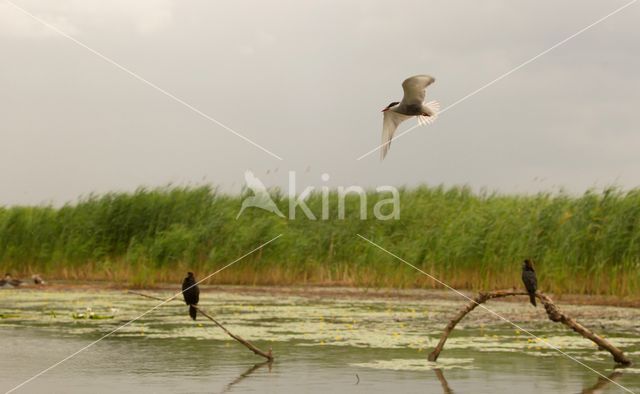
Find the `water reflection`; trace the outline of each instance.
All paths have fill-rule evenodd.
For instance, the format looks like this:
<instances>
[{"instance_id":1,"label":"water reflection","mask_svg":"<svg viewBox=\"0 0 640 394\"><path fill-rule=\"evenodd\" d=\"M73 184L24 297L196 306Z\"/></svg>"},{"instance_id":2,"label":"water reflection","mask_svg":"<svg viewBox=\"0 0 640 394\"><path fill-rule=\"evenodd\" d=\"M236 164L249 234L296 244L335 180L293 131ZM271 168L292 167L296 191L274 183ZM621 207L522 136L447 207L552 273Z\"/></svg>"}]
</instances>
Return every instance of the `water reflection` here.
<instances>
[{"instance_id":1,"label":"water reflection","mask_svg":"<svg viewBox=\"0 0 640 394\"><path fill-rule=\"evenodd\" d=\"M444 394L453 394L454 392L450 387L447 380L446 379L442 370L438 368L435 368L434 371L436 375L436 376L440 383L442 387L443 391Z\"/></svg>"},{"instance_id":2,"label":"water reflection","mask_svg":"<svg viewBox=\"0 0 640 394\"><path fill-rule=\"evenodd\" d=\"M583 389L579 394L595 394L602 393L605 388L610 385L623 375L623 373L619 371L614 371L606 377L599 377L597 381L593 386ZM437 368L433 370L437 378L441 385L444 394L454 394L453 390L450 386L442 370Z\"/></svg>"},{"instance_id":3,"label":"water reflection","mask_svg":"<svg viewBox=\"0 0 640 394\"><path fill-rule=\"evenodd\" d=\"M268 367L268 372L271 372L272 368L272 361L267 361L255 364L249 368L241 374L228 384L225 387L220 394L230 392L234 385L236 385L251 375L256 371L267 365Z\"/></svg>"},{"instance_id":4,"label":"water reflection","mask_svg":"<svg viewBox=\"0 0 640 394\"><path fill-rule=\"evenodd\" d=\"M581 391L581 394L594 394L602 392L603 389L614 381L615 382L623 373L618 371L614 371L614 372L608 375L606 379L602 377L599 377L597 382L592 386Z\"/></svg>"}]
</instances>

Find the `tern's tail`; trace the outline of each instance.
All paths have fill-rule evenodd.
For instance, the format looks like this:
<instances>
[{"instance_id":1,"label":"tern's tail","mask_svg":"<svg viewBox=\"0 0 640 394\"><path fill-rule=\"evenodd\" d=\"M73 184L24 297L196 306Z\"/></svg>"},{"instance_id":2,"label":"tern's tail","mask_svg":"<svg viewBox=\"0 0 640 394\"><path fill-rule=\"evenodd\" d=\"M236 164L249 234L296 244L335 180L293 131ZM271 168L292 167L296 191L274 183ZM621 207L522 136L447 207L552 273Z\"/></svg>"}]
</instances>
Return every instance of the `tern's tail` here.
<instances>
[{"instance_id":1,"label":"tern's tail","mask_svg":"<svg viewBox=\"0 0 640 394\"><path fill-rule=\"evenodd\" d=\"M425 125L429 125L433 123L437 118L440 112L440 106L439 102L434 100L435 101L425 102L423 105L423 111L432 115L426 116L418 116L418 123L420 126Z\"/></svg>"},{"instance_id":2,"label":"tern's tail","mask_svg":"<svg viewBox=\"0 0 640 394\"><path fill-rule=\"evenodd\" d=\"M435 100L427 102L424 105L428 107L432 111L434 115L432 116L436 117L440 113L441 107L439 102Z\"/></svg>"}]
</instances>

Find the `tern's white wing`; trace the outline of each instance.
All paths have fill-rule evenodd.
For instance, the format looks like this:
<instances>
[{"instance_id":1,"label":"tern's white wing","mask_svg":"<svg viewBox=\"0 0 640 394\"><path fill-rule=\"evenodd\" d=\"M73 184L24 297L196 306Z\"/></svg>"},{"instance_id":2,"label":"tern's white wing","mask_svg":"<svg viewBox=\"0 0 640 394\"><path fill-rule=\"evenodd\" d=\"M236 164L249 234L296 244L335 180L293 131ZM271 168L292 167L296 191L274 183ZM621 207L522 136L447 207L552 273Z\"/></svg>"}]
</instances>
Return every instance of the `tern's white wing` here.
<instances>
[{"instance_id":1,"label":"tern's white wing","mask_svg":"<svg viewBox=\"0 0 640 394\"><path fill-rule=\"evenodd\" d=\"M395 132L400 124L405 120L410 118L411 116L401 114L390 110L384 112L383 126L382 139L381 156L381 160L384 159L390 147L391 141Z\"/></svg>"},{"instance_id":2,"label":"tern's white wing","mask_svg":"<svg viewBox=\"0 0 640 394\"><path fill-rule=\"evenodd\" d=\"M434 78L428 75L418 75L407 78L402 84L404 95L401 105L408 106L422 106L426 96L425 89L436 80Z\"/></svg>"}]
</instances>

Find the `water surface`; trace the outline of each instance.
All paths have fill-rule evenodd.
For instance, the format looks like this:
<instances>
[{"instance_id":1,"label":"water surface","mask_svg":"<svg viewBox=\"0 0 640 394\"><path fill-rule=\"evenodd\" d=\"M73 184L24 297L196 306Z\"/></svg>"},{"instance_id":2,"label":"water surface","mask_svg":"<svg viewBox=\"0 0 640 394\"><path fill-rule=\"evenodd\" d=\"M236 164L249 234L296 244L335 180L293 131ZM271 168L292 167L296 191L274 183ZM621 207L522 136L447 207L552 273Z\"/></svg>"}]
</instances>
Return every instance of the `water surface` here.
<instances>
[{"instance_id":1,"label":"water surface","mask_svg":"<svg viewBox=\"0 0 640 394\"><path fill-rule=\"evenodd\" d=\"M304 392L309 393L383 393L392 392L415 393L512 393L516 387L519 394L534 393L580 393L601 386L604 393L626 392L613 384L604 384L596 374L483 311L477 310L459 325L436 363L426 361L428 351L436 344L447 320L465 302L446 300L359 299L344 297L313 298L264 294L260 295L223 292L203 292L200 304L230 329L264 349L272 348L276 358L274 364L268 364L234 341L207 320L190 321L184 304L173 302L163 305L22 387L16 392L35 393L179 392L204 393ZM6 391L155 306L160 302L117 291L41 291L21 289L0 291L0 332L4 352L0 360L0 390ZM635 392L640 392L640 367L614 371L610 355L562 326L548 321L542 308L536 309L525 303L491 302L490 307ZM564 309L584 324L607 336L634 359L640 358L640 311L629 308L561 305ZM171 294L167 292L148 292L163 297Z\"/></svg>"}]
</instances>

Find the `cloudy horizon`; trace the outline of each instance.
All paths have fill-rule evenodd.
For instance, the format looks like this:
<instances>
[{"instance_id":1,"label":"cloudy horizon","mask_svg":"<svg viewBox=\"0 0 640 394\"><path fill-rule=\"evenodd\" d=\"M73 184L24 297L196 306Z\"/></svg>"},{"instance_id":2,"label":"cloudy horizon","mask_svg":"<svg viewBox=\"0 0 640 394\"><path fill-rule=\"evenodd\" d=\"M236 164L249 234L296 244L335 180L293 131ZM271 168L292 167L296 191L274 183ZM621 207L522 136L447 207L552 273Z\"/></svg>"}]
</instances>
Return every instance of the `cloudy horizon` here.
<instances>
[{"instance_id":1,"label":"cloudy horizon","mask_svg":"<svg viewBox=\"0 0 640 394\"><path fill-rule=\"evenodd\" d=\"M0 205L67 202L88 194L176 184L212 183L231 193L242 187L244 170L251 169L266 185L286 188L289 170L297 171L299 185L411 186L421 184L465 185L508 193L529 193L565 189L578 194L592 187L615 185L628 189L640 186L640 137L634 112L640 103L640 54L638 50L640 5L632 5L443 114L434 125L417 128L392 144L388 157L380 163L378 151L359 161L355 159L379 145L383 106L402 97L401 81L410 75L428 73L437 79L426 93L445 107L627 3L623 1L605 2L471 2L422 1L341 3L322 1L300 3L291 1L215 3L202 1L145 0L104 2L72 0L56 2L11 1L283 158L276 159L32 19L5 2L0 2L0 44L4 56L0 66L0 101L3 142L0 146ZM413 120L401 125L400 132L414 125ZM320 180L323 173L331 175L328 183Z\"/></svg>"}]
</instances>

